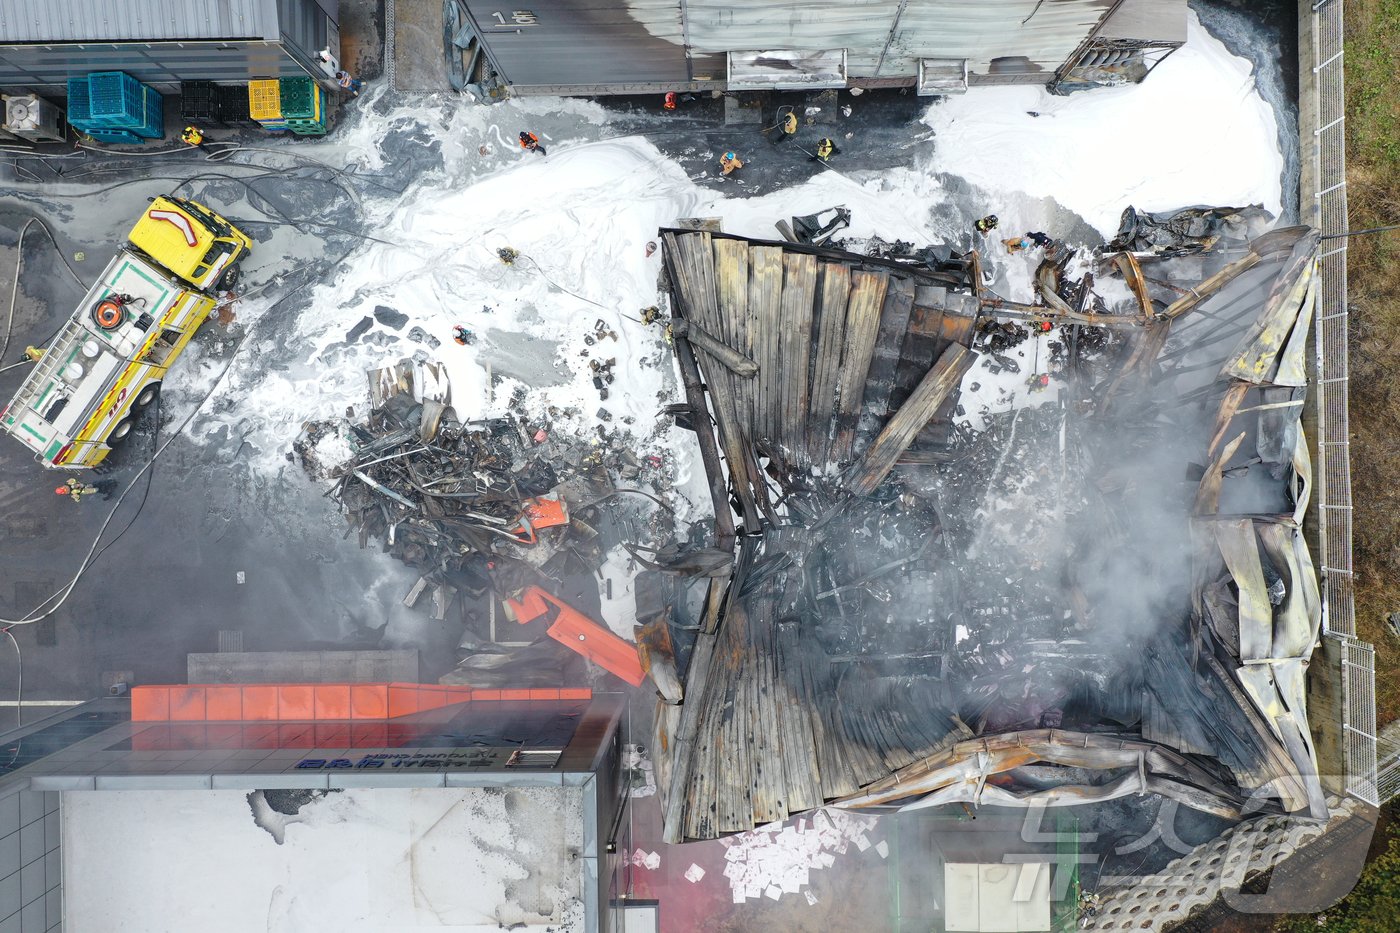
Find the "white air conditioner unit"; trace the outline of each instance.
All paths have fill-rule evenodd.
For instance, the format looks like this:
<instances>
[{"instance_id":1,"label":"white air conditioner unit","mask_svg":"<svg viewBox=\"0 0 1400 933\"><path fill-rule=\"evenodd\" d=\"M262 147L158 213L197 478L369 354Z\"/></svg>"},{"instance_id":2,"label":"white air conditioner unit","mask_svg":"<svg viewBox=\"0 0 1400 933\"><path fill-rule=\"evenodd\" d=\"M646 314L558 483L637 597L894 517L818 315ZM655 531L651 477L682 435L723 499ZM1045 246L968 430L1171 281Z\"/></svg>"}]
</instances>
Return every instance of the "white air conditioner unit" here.
<instances>
[{"instance_id":1,"label":"white air conditioner unit","mask_svg":"<svg viewBox=\"0 0 1400 933\"><path fill-rule=\"evenodd\" d=\"M320 50L316 56L316 62L324 74L327 78L334 79L337 73L340 69L340 64L337 55L332 52L333 46L328 45L327 48Z\"/></svg>"},{"instance_id":2,"label":"white air conditioner unit","mask_svg":"<svg viewBox=\"0 0 1400 933\"><path fill-rule=\"evenodd\" d=\"M15 136L34 141L63 141L66 135L61 127L63 112L57 105L31 94L19 96L4 95L5 118L4 129Z\"/></svg>"}]
</instances>

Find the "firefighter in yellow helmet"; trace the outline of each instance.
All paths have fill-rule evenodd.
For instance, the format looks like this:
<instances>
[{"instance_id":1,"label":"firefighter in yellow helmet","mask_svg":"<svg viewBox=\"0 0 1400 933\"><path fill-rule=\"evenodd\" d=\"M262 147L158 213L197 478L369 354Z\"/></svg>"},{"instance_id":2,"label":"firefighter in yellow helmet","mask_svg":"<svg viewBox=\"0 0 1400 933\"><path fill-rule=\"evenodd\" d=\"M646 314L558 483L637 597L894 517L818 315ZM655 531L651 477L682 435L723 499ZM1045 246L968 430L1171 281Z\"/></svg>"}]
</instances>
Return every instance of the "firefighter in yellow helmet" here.
<instances>
[{"instance_id":1,"label":"firefighter in yellow helmet","mask_svg":"<svg viewBox=\"0 0 1400 933\"><path fill-rule=\"evenodd\" d=\"M783 142L795 135L798 129L798 119L793 111L789 110L780 122L781 133L775 141L777 143Z\"/></svg>"},{"instance_id":2,"label":"firefighter in yellow helmet","mask_svg":"<svg viewBox=\"0 0 1400 933\"><path fill-rule=\"evenodd\" d=\"M204 134L196 127L191 125L185 127L181 135L181 140L190 146L196 147L206 152L210 151L204 143Z\"/></svg>"}]
</instances>

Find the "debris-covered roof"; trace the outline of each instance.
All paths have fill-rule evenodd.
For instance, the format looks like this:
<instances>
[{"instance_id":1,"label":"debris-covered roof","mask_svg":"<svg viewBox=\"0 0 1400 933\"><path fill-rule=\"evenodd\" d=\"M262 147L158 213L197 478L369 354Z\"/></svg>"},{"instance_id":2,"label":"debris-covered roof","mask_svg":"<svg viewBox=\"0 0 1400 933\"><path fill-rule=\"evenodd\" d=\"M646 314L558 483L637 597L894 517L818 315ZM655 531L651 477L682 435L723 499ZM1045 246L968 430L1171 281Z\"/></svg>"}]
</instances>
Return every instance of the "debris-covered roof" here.
<instances>
[{"instance_id":1,"label":"debris-covered roof","mask_svg":"<svg viewBox=\"0 0 1400 933\"><path fill-rule=\"evenodd\" d=\"M985 292L977 255L935 251L905 261L696 231L663 230L675 346L712 489L717 547L735 552L731 574L711 577L698 635L657 717L668 838L713 838L818 806L1047 801L1062 804L1152 791L1229 818L1259 807L1325 815L1306 719L1303 676L1321 616L1316 579L1301 528L1312 478L1300 422L1317 235L1292 227L1248 241L1253 212L1223 208L1167 217L1125 214L1124 251L1071 264L1069 251L1052 244L1033 275L1037 295L1020 303ZM979 380L1027 378L1044 400L981 412L975 431L964 405L985 398Z\"/></svg>"}]
</instances>

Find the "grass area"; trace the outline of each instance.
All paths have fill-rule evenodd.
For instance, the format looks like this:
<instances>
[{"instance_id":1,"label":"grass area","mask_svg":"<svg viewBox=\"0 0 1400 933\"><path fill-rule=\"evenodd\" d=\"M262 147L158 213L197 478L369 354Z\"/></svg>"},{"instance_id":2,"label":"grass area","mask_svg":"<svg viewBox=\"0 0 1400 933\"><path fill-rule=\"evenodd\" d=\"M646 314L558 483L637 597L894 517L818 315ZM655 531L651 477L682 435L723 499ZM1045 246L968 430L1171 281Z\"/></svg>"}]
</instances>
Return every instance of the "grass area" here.
<instances>
[{"instance_id":1,"label":"grass area","mask_svg":"<svg viewBox=\"0 0 1400 933\"><path fill-rule=\"evenodd\" d=\"M1400 610L1400 231L1356 237L1349 241L1351 463L1354 507L1354 560L1358 635L1377 647L1376 686L1379 724L1400 718L1400 641L1385 631L1385 615ZM1400 69L1400 0L1346 0L1346 45L1349 225L1354 230L1400 223L1400 95L1395 86Z\"/></svg>"},{"instance_id":2,"label":"grass area","mask_svg":"<svg viewBox=\"0 0 1400 933\"><path fill-rule=\"evenodd\" d=\"M1400 929L1400 823L1397 804L1393 803L1382 808L1364 869L1355 887L1339 904L1319 914L1286 916L1275 919L1273 930L1277 933L1314 933L1319 930L1335 933L1378 933Z\"/></svg>"}]
</instances>

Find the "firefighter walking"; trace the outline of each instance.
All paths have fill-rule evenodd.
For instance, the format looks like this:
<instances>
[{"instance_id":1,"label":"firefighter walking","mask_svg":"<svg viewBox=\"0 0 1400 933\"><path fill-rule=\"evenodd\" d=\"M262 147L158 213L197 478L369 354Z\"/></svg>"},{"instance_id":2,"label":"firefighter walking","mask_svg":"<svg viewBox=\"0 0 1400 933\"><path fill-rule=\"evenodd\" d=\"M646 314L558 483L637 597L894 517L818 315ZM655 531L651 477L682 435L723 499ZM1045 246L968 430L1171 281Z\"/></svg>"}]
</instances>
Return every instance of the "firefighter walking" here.
<instances>
[{"instance_id":1,"label":"firefighter walking","mask_svg":"<svg viewBox=\"0 0 1400 933\"><path fill-rule=\"evenodd\" d=\"M74 478L69 478L65 485L57 487L54 491L56 495L69 496L75 503L79 503L83 497L98 493L97 487L89 484L85 484Z\"/></svg>"}]
</instances>

